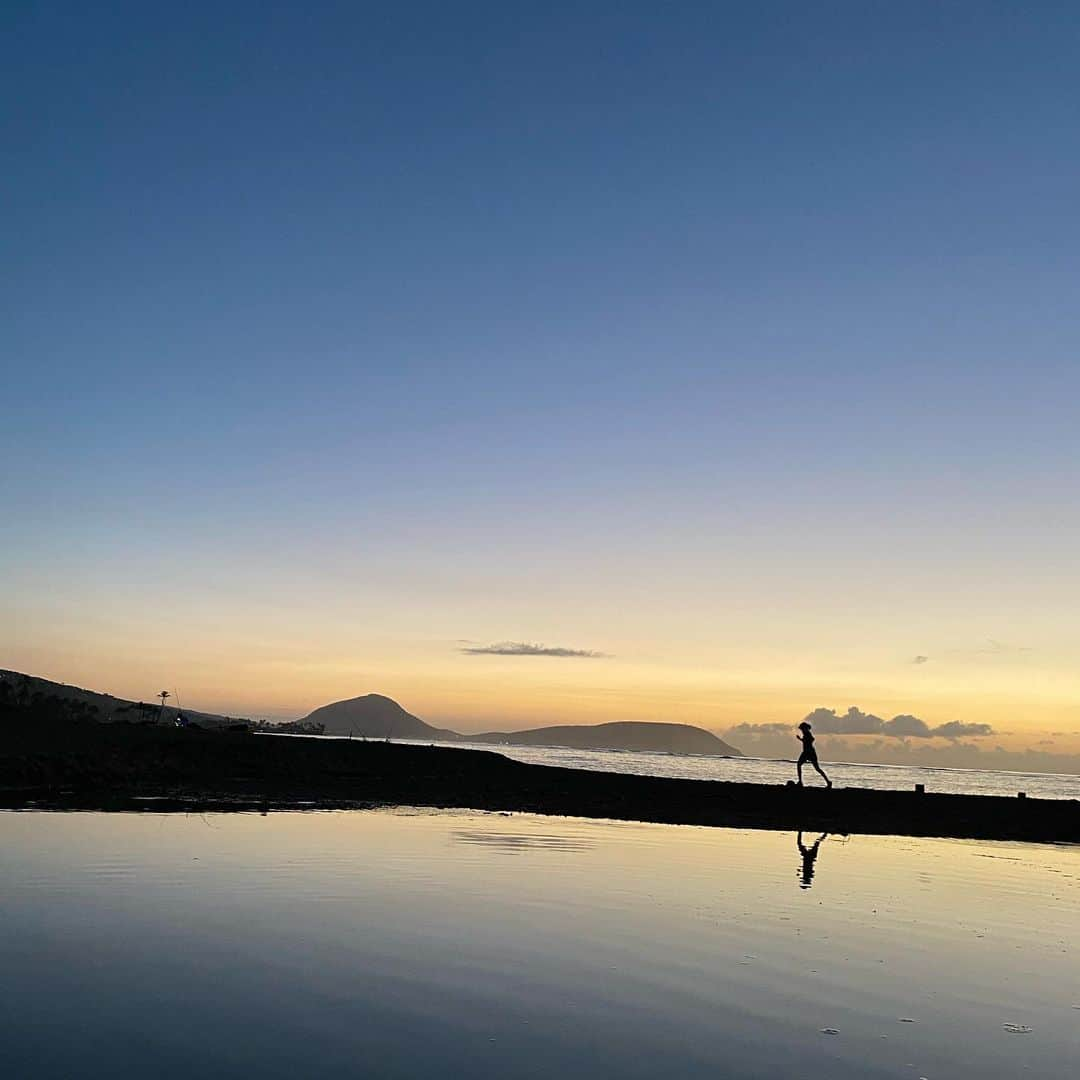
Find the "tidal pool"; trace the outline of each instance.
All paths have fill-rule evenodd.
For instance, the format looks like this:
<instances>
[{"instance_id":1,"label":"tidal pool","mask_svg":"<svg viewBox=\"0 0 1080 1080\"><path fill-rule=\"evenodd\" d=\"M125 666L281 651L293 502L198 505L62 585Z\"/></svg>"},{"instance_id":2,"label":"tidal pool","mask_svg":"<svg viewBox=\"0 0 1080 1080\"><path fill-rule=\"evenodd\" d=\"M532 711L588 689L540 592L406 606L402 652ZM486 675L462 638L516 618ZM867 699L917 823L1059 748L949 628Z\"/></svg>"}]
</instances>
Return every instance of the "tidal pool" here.
<instances>
[{"instance_id":1,"label":"tidal pool","mask_svg":"<svg viewBox=\"0 0 1080 1080\"><path fill-rule=\"evenodd\" d=\"M0 1017L0 1074L14 1078L191 1077L715 1077L1062 1077L1080 1061L1080 848L865 837L787 834L490 814L396 810L255 815L0 814L0 957L4 994Z\"/></svg>"}]
</instances>

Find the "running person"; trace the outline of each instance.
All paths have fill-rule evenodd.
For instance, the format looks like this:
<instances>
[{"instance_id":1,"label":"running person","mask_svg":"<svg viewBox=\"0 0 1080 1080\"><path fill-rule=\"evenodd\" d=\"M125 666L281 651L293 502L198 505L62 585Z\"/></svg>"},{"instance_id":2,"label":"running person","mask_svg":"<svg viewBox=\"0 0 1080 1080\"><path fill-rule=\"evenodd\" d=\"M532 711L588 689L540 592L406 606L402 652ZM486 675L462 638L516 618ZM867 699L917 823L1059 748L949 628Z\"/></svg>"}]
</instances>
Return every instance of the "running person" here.
<instances>
[{"instance_id":1,"label":"running person","mask_svg":"<svg viewBox=\"0 0 1080 1080\"><path fill-rule=\"evenodd\" d=\"M803 787L802 771L804 764L809 763L824 779L827 787L832 788L832 783L819 765L816 749L814 747L814 737L809 722L804 721L797 726L802 733L796 737L802 742L803 748L797 762L798 784Z\"/></svg>"}]
</instances>

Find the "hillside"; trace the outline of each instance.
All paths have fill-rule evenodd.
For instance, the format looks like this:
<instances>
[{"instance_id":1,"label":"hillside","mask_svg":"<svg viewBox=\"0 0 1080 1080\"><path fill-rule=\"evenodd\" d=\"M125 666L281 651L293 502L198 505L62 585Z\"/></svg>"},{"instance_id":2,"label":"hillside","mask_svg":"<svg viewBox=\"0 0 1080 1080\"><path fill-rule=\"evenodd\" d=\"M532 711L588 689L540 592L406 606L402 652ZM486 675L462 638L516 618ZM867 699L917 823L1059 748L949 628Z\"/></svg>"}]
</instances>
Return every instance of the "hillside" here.
<instances>
[{"instance_id":1,"label":"hillside","mask_svg":"<svg viewBox=\"0 0 1080 1080\"><path fill-rule=\"evenodd\" d=\"M60 706L67 717L107 723L174 723L182 711L174 705L169 705L162 709L159 702L152 700L137 702L9 670L0 669L0 702L22 707L39 706ZM229 717L183 709L183 716L188 722L209 728L223 727L246 722Z\"/></svg>"},{"instance_id":2,"label":"hillside","mask_svg":"<svg viewBox=\"0 0 1080 1080\"><path fill-rule=\"evenodd\" d=\"M596 725L565 725L510 732L493 732L467 737L470 741L498 744L558 746L586 749L618 749L622 750L724 756L742 756L740 751L706 730L685 724L651 722L612 722Z\"/></svg>"},{"instance_id":3,"label":"hillside","mask_svg":"<svg viewBox=\"0 0 1080 1080\"><path fill-rule=\"evenodd\" d=\"M320 706L300 720L285 724L259 724L262 729L377 739L404 739L475 742L698 754L741 757L741 752L704 729L682 724L635 722L618 722L595 725L564 725L520 731L464 735L428 724L387 696L373 693ZM0 670L0 700L18 706L59 703L69 717L108 723L173 723L180 712L173 704L162 710L157 702L136 702L11 671ZM223 727L238 723L231 718L183 709L186 720L207 728Z\"/></svg>"},{"instance_id":4,"label":"hillside","mask_svg":"<svg viewBox=\"0 0 1080 1080\"><path fill-rule=\"evenodd\" d=\"M459 739L455 732L433 727L407 711L390 698L374 693L329 704L316 709L298 722L298 726L315 728L321 725L324 733L330 735L352 735L365 738L438 739Z\"/></svg>"}]
</instances>

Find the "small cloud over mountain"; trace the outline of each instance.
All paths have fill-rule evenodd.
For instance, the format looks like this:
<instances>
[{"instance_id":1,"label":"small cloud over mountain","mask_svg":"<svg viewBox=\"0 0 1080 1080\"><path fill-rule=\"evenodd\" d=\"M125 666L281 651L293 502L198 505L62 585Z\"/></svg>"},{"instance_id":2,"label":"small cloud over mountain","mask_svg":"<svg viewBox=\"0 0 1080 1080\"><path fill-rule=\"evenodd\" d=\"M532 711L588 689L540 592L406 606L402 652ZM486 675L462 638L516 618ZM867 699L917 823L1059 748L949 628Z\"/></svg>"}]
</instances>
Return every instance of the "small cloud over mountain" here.
<instances>
[{"instance_id":1,"label":"small cloud over mountain","mask_svg":"<svg viewBox=\"0 0 1080 1080\"><path fill-rule=\"evenodd\" d=\"M462 653L473 655L520 656L531 657L536 656L566 658L602 658L608 655L600 652L562 647L553 647L535 643L506 641L482 646L466 646L459 649Z\"/></svg>"}]
</instances>

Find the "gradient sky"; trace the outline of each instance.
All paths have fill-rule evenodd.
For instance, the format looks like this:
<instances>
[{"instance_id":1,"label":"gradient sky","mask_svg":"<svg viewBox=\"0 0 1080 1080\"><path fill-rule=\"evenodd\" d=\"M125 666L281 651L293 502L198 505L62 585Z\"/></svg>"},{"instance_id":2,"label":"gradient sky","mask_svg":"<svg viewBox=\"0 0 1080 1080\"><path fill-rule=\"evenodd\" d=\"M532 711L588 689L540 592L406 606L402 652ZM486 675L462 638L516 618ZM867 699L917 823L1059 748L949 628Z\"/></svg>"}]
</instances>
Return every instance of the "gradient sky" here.
<instances>
[{"instance_id":1,"label":"gradient sky","mask_svg":"<svg viewBox=\"0 0 1080 1080\"><path fill-rule=\"evenodd\" d=\"M1080 214L1080 18L1074 4L334 4L13 4L6 5L0 47L5 252L0 327L5 405L0 437L0 665L138 698L170 685L199 709L281 717L377 689L431 721L473 728L616 719L673 719L722 730L739 723L793 722L818 705L993 725L1002 744L1080 750ZM504 640L597 651L606 657L493 656L460 651Z\"/></svg>"}]
</instances>

